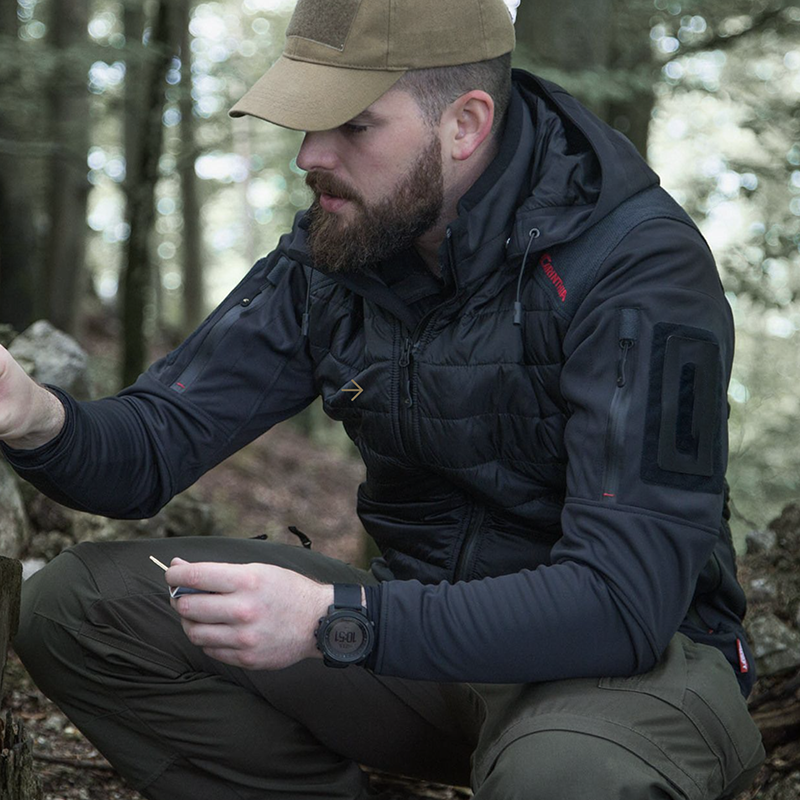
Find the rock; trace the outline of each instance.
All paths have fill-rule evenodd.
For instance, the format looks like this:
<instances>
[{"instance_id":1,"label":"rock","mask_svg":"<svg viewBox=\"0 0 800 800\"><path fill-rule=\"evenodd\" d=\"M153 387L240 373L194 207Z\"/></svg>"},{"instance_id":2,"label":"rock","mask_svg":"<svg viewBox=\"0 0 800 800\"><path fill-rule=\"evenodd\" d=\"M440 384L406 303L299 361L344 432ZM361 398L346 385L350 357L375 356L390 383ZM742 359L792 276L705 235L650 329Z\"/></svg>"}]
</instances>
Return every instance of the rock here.
<instances>
[{"instance_id":1,"label":"rock","mask_svg":"<svg viewBox=\"0 0 800 800\"><path fill-rule=\"evenodd\" d=\"M45 566L47 562L43 559L35 558L30 558L22 560L22 581L26 580Z\"/></svg>"},{"instance_id":2,"label":"rock","mask_svg":"<svg viewBox=\"0 0 800 800\"><path fill-rule=\"evenodd\" d=\"M33 378L40 382L58 386L79 399L89 398L88 356L76 341L44 320L40 320L32 325L14 339L9 348L9 352Z\"/></svg>"},{"instance_id":3,"label":"rock","mask_svg":"<svg viewBox=\"0 0 800 800\"><path fill-rule=\"evenodd\" d=\"M767 614L750 619L747 625L749 636L756 659L758 674L763 677L781 672L800 665L800 635L772 614Z\"/></svg>"},{"instance_id":4,"label":"rock","mask_svg":"<svg viewBox=\"0 0 800 800\"><path fill-rule=\"evenodd\" d=\"M30 529L23 503L18 487L17 479L12 470L4 461L0 460L0 555L12 558L18 558L25 547L30 535Z\"/></svg>"},{"instance_id":5,"label":"rock","mask_svg":"<svg viewBox=\"0 0 800 800\"><path fill-rule=\"evenodd\" d=\"M23 497L28 518L35 529L39 531L58 531L67 532L71 531L74 512L34 489L33 492L23 491Z\"/></svg>"},{"instance_id":6,"label":"rock","mask_svg":"<svg viewBox=\"0 0 800 800\"><path fill-rule=\"evenodd\" d=\"M770 522L768 527L776 533L778 546L792 554L797 553L797 546L800 545L800 505L796 503L789 503L782 511L780 517Z\"/></svg>"},{"instance_id":7,"label":"rock","mask_svg":"<svg viewBox=\"0 0 800 800\"><path fill-rule=\"evenodd\" d=\"M42 722L42 728L47 731L54 732L58 732L62 731L66 724L66 719L60 713L53 713Z\"/></svg>"},{"instance_id":8,"label":"rock","mask_svg":"<svg viewBox=\"0 0 800 800\"><path fill-rule=\"evenodd\" d=\"M76 542L89 541L110 541L143 538L161 538L187 536L205 536L218 535L218 528L210 506L199 500L189 491L176 496L153 518L142 520L120 520L82 513L73 512L72 534Z\"/></svg>"},{"instance_id":9,"label":"rock","mask_svg":"<svg viewBox=\"0 0 800 800\"><path fill-rule=\"evenodd\" d=\"M764 530L753 530L747 533L745 537L747 555L769 552L777 545L777 535L775 531L770 529Z\"/></svg>"},{"instance_id":10,"label":"rock","mask_svg":"<svg viewBox=\"0 0 800 800\"><path fill-rule=\"evenodd\" d=\"M217 534L217 527L210 505L199 500L190 492L185 492L174 497L154 519L163 521L165 536L211 536Z\"/></svg>"},{"instance_id":11,"label":"rock","mask_svg":"<svg viewBox=\"0 0 800 800\"><path fill-rule=\"evenodd\" d=\"M0 323L0 345L1 345L7 348L16 336L18 335L12 326L6 323Z\"/></svg>"},{"instance_id":12,"label":"rock","mask_svg":"<svg viewBox=\"0 0 800 800\"><path fill-rule=\"evenodd\" d=\"M800 795L800 772L797 771L780 778L777 783L773 783L765 790L759 793L759 800L796 800Z\"/></svg>"},{"instance_id":13,"label":"rock","mask_svg":"<svg viewBox=\"0 0 800 800\"><path fill-rule=\"evenodd\" d=\"M51 560L61 553L61 552L75 543L74 539L70 535L60 531L50 531L35 534L32 538L27 554L31 558L42 559L47 562Z\"/></svg>"},{"instance_id":14,"label":"rock","mask_svg":"<svg viewBox=\"0 0 800 800\"><path fill-rule=\"evenodd\" d=\"M747 593L748 601L753 603L768 602L775 600L778 594L778 590L774 581L767 577L754 578L750 581Z\"/></svg>"}]
</instances>

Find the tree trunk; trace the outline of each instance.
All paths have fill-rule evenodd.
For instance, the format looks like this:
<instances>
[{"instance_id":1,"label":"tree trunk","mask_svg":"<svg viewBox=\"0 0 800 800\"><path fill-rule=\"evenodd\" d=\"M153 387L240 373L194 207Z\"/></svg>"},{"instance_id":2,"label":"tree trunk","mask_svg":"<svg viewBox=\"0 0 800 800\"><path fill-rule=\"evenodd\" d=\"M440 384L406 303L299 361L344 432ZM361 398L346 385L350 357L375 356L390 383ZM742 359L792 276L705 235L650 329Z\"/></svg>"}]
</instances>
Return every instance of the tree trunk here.
<instances>
[{"instance_id":1,"label":"tree trunk","mask_svg":"<svg viewBox=\"0 0 800 800\"><path fill-rule=\"evenodd\" d=\"M86 158L90 140L89 114L89 94L86 87L87 66L79 48L86 43L89 14L89 0L61 0L51 5L49 32L57 57L48 99L51 137L55 147L49 168L50 184L48 199L50 226L45 261L45 285L47 293L47 304L45 314L56 327L74 335L77 327L79 301L82 293L86 235L86 211L89 187L87 176Z\"/></svg>"},{"instance_id":2,"label":"tree trunk","mask_svg":"<svg viewBox=\"0 0 800 800\"><path fill-rule=\"evenodd\" d=\"M26 735L23 725L8 712L4 721L0 718L0 799L5 800L42 800L43 792L41 785L34 771L32 744L30 738Z\"/></svg>"},{"instance_id":3,"label":"tree trunk","mask_svg":"<svg viewBox=\"0 0 800 800\"><path fill-rule=\"evenodd\" d=\"M149 43L144 82L145 94L137 136L139 140L129 174L135 177L128 185L128 216L130 229L122 287L122 308L124 347L122 370L123 386L134 382L146 365L147 353L145 324L146 308L150 300L152 267L150 257L149 241L155 215L154 198L163 138L162 118L164 109L167 71L177 48L177 36L178 32L175 3L168 0L160 0Z\"/></svg>"},{"instance_id":4,"label":"tree trunk","mask_svg":"<svg viewBox=\"0 0 800 800\"><path fill-rule=\"evenodd\" d=\"M21 724L8 712L4 720L0 718L0 797L4 800L41 800L42 789L34 773L31 744ZM18 628L21 581L21 563L17 560L0 556L0 700L4 697L2 680L7 656L8 645Z\"/></svg>"},{"instance_id":5,"label":"tree trunk","mask_svg":"<svg viewBox=\"0 0 800 800\"><path fill-rule=\"evenodd\" d=\"M23 330L35 319L34 302L34 268L36 261L36 241L34 228L30 181L25 179L24 164L15 148L22 137L15 124L15 115L0 113L0 322L9 323L18 330ZM0 1L0 35L10 48L19 48L17 6L15 0ZM9 58L2 66L3 83L7 86L17 85L19 72L17 59Z\"/></svg>"},{"instance_id":6,"label":"tree trunk","mask_svg":"<svg viewBox=\"0 0 800 800\"><path fill-rule=\"evenodd\" d=\"M21 578L21 564L18 560L0 556L0 701L4 696L3 680L8 646L17 630L19 621Z\"/></svg>"},{"instance_id":7,"label":"tree trunk","mask_svg":"<svg viewBox=\"0 0 800 800\"><path fill-rule=\"evenodd\" d=\"M646 158L648 132L654 101L653 85L658 77L652 57L649 33L652 8L649 0L582 0L567 4L550 0L521 4L516 28L519 43L529 55L534 72L539 70L561 83L602 119L626 135Z\"/></svg>"},{"instance_id":8,"label":"tree trunk","mask_svg":"<svg viewBox=\"0 0 800 800\"><path fill-rule=\"evenodd\" d=\"M575 0L569 4L558 0L537 0L537 2L521 2L516 27L518 41L529 51L535 66L549 67L568 73L603 71L609 68L612 49L613 35L612 0ZM607 115L607 104L602 96L589 96L585 94L580 99L604 120Z\"/></svg>"},{"instance_id":9,"label":"tree trunk","mask_svg":"<svg viewBox=\"0 0 800 800\"><path fill-rule=\"evenodd\" d=\"M191 60L191 39L189 28L193 0L181 0L181 42L180 46L181 68L180 101L181 123L181 150L178 166L182 195L183 231L183 283L182 287L183 305L183 332L186 336L199 325L205 314L202 249L202 234L200 222L200 206L195 169L197 150L195 135L196 125L193 110Z\"/></svg>"},{"instance_id":10,"label":"tree trunk","mask_svg":"<svg viewBox=\"0 0 800 800\"><path fill-rule=\"evenodd\" d=\"M613 68L621 74L640 78L633 82L624 100L614 100L609 103L607 121L630 139L641 155L646 159L650 125L655 104L654 86L658 79L658 68L654 60L649 32L652 6L648 0L635 2L615 0L615 26L612 59Z\"/></svg>"}]
</instances>

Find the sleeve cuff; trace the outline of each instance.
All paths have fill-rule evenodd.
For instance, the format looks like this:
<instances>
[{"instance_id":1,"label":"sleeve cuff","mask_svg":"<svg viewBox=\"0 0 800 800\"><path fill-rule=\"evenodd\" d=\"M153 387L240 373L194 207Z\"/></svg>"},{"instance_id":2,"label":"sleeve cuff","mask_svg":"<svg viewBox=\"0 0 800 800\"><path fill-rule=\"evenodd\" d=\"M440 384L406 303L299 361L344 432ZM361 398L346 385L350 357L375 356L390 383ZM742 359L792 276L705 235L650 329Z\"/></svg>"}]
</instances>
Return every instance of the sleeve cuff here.
<instances>
[{"instance_id":1,"label":"sleeve cuff","mask_svg":"<svg viewBox=\"0 0 800 800\"><path fill-rule=\"evenodd\" d=\"M30 470L44 468L73 438L75 423L74 400L70 395L57 387L45 385L47 389L61 401L65 410L65 420L62 429L53 439L41 446L33 449L13 449L0 441L0 448L11 466L19 470Z\"/></svg>"},{"instance_id":2,"label":"sleeve cuff","mask_svg":"<svg viewBox=\"0 0 800 800\"><path fill-rule=\"evenodd\" d=\"M375 586L365 586L366 610L368 620L373 624L374 637L374 642L372 650L363 665L365 667L371 671L375 670L378 654L380 630L379 625L382 597L381 585Z\"/></svg>"}]
</instances>

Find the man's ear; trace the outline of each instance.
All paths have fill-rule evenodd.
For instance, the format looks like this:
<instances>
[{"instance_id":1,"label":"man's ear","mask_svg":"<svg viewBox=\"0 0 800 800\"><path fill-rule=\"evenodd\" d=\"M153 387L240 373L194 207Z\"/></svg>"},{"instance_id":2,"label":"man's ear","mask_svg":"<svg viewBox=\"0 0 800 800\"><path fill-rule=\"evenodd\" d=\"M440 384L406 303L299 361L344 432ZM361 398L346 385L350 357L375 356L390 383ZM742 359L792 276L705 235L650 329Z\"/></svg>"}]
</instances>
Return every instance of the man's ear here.
<instances>
[{"instance_id":1,"label":"man's ear","mask_svg":"<svg viewBox=\"0 0 800 800\"><path fill-rule=\"evenodd\" d=\"M490 135L494 118L494 102L489 94L481 90L472 90L458 98L444 111L441 128L447 133L446 152L448 147L452 158L457 161L466 161Z\"/></svg>"}]
</instances>

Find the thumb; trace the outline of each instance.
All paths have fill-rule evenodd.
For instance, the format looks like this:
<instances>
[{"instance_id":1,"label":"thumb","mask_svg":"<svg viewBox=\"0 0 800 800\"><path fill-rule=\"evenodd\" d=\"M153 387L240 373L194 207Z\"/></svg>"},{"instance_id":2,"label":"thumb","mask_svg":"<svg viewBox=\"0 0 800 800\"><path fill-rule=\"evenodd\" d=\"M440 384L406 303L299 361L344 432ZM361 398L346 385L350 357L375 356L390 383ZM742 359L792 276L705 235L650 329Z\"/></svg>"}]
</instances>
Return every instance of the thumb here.
<instances>
[{"instance_id":1,"label":"thumb","mask_svg":"<svg viewBox=\"0 0 800 800\"><path fill-rule=\"evenodd\" d=\"M170 562L170 566L182 564L190 563L178 557L173 557Z\"/></svg>"}]
</instances>

